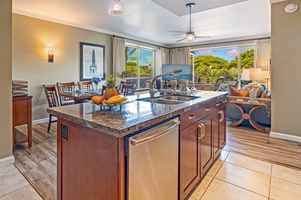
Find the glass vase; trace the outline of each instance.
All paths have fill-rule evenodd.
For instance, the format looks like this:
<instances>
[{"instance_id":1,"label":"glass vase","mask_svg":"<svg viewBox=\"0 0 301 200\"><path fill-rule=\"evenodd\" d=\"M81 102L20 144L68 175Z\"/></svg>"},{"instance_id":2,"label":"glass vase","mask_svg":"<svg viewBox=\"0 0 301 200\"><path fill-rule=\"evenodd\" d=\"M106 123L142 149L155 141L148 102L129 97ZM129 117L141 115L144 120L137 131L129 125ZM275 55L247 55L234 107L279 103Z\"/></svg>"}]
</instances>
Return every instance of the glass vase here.
<instances>
[{"instance_id":1,"label":"glass vase","mask_svg":"<svg viewBox=\"0 0 301 200\"><path fill-rule=\"evenodd\" d=\"M100 90L100 85L97 83L92 82L92 88L93 92L99 92Z\"/></svg>"}]
</instances>

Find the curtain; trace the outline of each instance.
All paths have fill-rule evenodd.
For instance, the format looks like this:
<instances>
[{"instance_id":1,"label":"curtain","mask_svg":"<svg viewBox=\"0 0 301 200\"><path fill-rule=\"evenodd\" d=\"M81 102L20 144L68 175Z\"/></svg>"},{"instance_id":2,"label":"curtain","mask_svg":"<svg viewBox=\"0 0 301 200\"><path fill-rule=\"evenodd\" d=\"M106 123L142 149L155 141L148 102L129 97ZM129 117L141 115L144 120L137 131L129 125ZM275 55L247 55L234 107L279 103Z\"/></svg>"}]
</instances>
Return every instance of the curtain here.
<instances>
[{"instance_id":1,"label":"curtain","mask_svg":"<svg viewBox=\"0 0 301 200\"><path fill-rule=\"evenodd\" d=\"M117 78L116 79L116 82L119 83L121 79L118 77L121 75L122 71L126 71L126 67L125 62L126 64L125 58L125 39L113 36L113 77Z\"/></svg>"},{"instance_id":2,"label":"curtain","mask_svg":"<svg viewBox=\"0 0 301 200\"><path fill-rule=\"evenodd\" d=\"M264 71L270 71L270 67L271 51L271 44L270 39L266 39L268 40L257 40L255 41L254 58L255 68L260 68Z\"/></svg>"},{"instance_id":3,"label":"curtain","mask_svg":"<svg viewBox=\"0 0 301 200\"><path fill-rule=\"evenodd\" d=\"M264 70L265 72L265 79L267 84L267 88L270 89L271 87L271 82L270 78L271 68L270 64L271 56L271 40L269 39L265 39L267 40L257 40L255 41L254 58L254 64L255 64L254 68L261 68L263 72Z\"/></svg>"},{"instance_id":4,"label":"curtain","mask_svg":"<svg viewBox=\"0 0 301 200\"><path fill-rule=\"evenodd\" d=\"M164 64L169 64L169 56L170 58L169 54L170 50L166 48L161 48L161 63Z\"/></svg>"},{"instance_id":5,"label":"curtain","mask_svg":"<svg viewBox=\"0 0 301 200\"><path fill-rule=\"evenodd\" d=\"M171 49L170 52L170 64L188 64L186 65L190 64L190 51L189 47L184 47L186 48L179 48Z\"/></svg>"}]
</instances>

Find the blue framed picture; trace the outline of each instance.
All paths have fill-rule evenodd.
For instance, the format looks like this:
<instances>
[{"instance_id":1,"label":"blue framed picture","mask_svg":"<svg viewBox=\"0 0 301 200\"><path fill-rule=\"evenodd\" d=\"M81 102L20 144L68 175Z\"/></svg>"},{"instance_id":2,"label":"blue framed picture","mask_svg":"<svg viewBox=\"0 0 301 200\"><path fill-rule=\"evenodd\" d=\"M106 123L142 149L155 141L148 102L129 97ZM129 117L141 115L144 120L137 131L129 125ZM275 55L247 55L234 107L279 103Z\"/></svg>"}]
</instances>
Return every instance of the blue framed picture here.
<instances>
[{"instance_id":1,"label":"blue framed picture","mask_svg":"<svg viewBox=\"0 0 301 200\"><path fill-rule=\"evenodd\" d=\"M80 80L83 81L88 81L92 79L94 77L100 77L102 80L105 79L105 47L104 45L100 45L87 43L80 42Z\"/></svg>"}]
</instances>

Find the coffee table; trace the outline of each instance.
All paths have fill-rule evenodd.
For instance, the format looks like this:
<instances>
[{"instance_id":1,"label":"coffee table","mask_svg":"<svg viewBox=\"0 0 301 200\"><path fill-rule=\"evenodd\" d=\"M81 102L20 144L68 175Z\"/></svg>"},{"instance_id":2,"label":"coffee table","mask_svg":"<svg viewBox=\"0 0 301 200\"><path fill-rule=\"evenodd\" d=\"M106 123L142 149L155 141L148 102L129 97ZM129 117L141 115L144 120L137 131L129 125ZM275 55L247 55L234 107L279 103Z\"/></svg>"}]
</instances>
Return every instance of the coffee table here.
<instances>
[{"instance_id":1,"label":"coffee table","mask_svg":"<svg viewBox=\"0 0 301 200\"><path fill-rule=\"evenodd\" d=\"M242 118L237 121L233 122L230 124L228 125L232 127L240 125L243 121L244 120L248 120L253 127L257 130L261 132L265 132L266 128L266 127L261 125L256 122L252 116L252 112L261 107L266 107L266 104L262 102L252 102L242 101L232 100L228 103L231 103L235 105L240 111L242 115ZM252 108L249 112L244 109L244 107L242 107L246 105L248 106L252 106Z\"/></svg>"}]
</instances>

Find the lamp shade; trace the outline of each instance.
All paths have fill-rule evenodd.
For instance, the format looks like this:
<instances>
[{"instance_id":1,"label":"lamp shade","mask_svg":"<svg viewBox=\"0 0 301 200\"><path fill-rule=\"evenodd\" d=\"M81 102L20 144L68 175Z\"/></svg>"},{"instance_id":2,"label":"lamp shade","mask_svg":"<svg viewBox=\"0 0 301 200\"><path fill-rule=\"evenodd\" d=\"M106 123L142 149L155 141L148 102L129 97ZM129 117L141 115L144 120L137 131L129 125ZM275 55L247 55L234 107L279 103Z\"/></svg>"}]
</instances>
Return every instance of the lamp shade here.
<instances>
[{"instance_id":1,"label":"lamp shade","mask_svg":"<svg viewBox=\"0 0 301 200\"><path fill-rule=\"evenodd\" d=\"M250 68L248 69L244 69L242 72L241 80L247 80L256 81L263 80L263 74L261 68Z\"/></svg>"},{"instance_id":2,"label":"lamp shade","mask_svg":"<svg viewBox=\"0 0 301 200\"><path fill-rule=\"evenodd\" d=\"M111 5L109 9L109 13L108 11L109 14L114 16L118 16L122 15L125 11L125 9L123 5L120 1L121 0L114 0L114 1Z\"/></svg>"},{"instance_id":3,"label":"lamp shade","mask_svg":"<svg viewBox=\"0 0 301 200\"><path fill-rule=\"evenodd\" d=\"M270 71L262 71L263 75L263 78L267 78L266 79L270 78Z\"/></svg>"}]
</instances>

